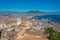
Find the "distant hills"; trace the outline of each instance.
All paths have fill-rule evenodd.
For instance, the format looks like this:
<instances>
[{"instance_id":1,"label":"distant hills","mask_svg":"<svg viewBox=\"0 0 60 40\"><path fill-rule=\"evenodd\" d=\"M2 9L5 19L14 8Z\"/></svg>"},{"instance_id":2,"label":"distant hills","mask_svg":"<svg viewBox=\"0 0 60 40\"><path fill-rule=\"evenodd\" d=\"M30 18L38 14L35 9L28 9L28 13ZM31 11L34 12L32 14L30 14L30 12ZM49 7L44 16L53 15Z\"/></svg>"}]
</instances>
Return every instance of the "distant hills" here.
<instances>
[{"instance_id":1,"label":"distant hills","mask_svg":"<svg viewBox=\"0 0 60 40\"><path fill-rule=\"evenodd\" d=\"M48 12L48 14L55 15L59 14L60 16L60 12Z\"/></svg>"},{"instance_id":2,"label":"distant hills","mask_svg":"<svg viewBox=\"0 0 60 40\"><path fill-rule=\"evenodd\" d=\"M8 11L0 11L0 15L8 15L15 14L19 14L20 12Z\"/></svg>"},{"instance_id":3,"label":"distant hills","mask_svg":"<svg viewBox=\"0 0 60 40\"><path fill-rule=\"evenodd\" d=\"M37 14L35 13L40 14L48 14L52 15L56 14L60 14L60 12L45 12L38 10L31 10L26 12L22 12L12 11L0 11L0 15L5 15L16 14L26 14L24 13L31 14Z\"/></svg>"}]
</instances>

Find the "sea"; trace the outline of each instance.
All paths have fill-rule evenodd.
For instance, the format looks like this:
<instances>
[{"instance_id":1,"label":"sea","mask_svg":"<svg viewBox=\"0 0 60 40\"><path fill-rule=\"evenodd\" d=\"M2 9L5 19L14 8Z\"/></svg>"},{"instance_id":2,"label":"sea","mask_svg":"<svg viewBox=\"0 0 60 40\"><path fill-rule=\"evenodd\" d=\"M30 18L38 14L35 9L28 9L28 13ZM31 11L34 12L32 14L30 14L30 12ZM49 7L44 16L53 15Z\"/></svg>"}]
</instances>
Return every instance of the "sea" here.
<instances>
[{"instance_id":1,"label":"sea","mask_svg":"<svg viewBox=\"0 0 60 40\"><path fill-rule=\"evenodd\" d=\"M40 15L42 16L38 16L32 17L32 19L39 20L46 20L54 22L60 22L60 15Z\"/></svg>"}]
</instances>

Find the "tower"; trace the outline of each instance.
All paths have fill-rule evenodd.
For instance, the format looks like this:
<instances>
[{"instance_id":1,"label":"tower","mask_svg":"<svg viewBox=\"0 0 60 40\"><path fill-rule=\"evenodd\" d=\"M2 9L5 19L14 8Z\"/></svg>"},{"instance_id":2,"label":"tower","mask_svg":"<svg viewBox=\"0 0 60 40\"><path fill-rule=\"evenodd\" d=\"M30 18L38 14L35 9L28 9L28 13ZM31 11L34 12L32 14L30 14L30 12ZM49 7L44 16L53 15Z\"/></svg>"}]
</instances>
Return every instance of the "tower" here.
<instances>
[{"instance_id":1,"label":"tower","mask_svg":"<svg viewBox=\"0 0 60 40\"><path fill-rule=\"evenodd\" d=\"M21 23L21 19L19 18L17 18L17 25L20 25Z\"/></svg>"}]
</instances>

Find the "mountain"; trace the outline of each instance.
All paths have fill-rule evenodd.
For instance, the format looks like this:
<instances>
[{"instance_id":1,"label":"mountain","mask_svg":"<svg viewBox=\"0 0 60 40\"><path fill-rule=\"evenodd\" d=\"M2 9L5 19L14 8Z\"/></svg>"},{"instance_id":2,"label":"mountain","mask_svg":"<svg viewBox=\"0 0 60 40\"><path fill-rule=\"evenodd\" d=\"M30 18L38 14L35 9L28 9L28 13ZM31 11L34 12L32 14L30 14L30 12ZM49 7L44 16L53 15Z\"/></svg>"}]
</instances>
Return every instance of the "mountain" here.
<instances>
[{"instance_id":1,"label":"mountain","mask_svg":"<svg viewBox=\"0 0 60 40\"><path fill-rule=\"evenodd\" d=\"M46 13L38 10L37 10L31 10L25 13Z\"/></svg>"},{"instance_id":2,"label":"mountain","mask_svg":"<svg viewBox=\"0 0 60 40\"><path fill-rule=\"evenodd\" d=\"M55 15L59 14L60 16L60 12L59 11L57 12L45 12L38 10L31 10L26 12L22 12L12 11L0 11L0 15L6 15L17 14L26 14L24 13L31 14L40 14L51 15Z\"/></svg>"}]
</instances>

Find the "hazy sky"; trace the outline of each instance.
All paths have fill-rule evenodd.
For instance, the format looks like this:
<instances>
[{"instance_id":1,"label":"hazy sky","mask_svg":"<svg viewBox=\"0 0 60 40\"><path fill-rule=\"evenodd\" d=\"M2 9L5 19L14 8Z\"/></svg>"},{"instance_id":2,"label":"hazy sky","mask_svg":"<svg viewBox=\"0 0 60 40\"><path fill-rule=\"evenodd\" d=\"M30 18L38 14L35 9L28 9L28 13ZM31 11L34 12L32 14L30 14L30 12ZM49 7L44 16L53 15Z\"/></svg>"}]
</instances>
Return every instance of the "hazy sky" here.
<instances>
[{"instance_id":1,"label":"hazy sky","mask_svg":"<svg viewBox=\"0 0 60 40\"><path fill-rule=\"evenodd\" d=\"M60 11L60 0L0 0L0 10L12 10L10 11L14 10L12 11L18 11L18 10L22 11L33 10L40 10L53 11L51 10L56 11Z\"/></svg>"}]
</instances>

